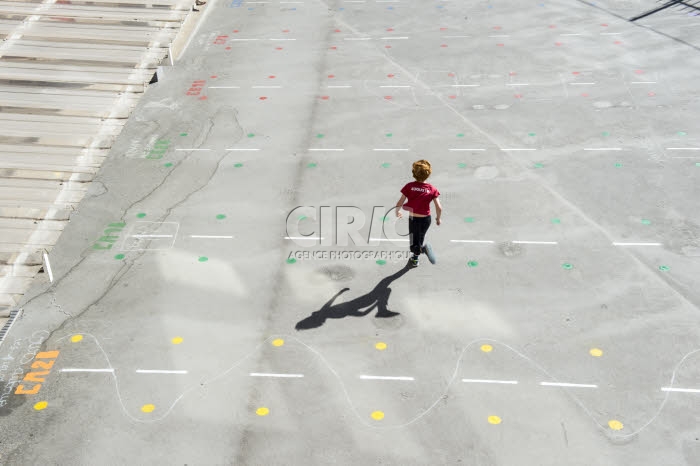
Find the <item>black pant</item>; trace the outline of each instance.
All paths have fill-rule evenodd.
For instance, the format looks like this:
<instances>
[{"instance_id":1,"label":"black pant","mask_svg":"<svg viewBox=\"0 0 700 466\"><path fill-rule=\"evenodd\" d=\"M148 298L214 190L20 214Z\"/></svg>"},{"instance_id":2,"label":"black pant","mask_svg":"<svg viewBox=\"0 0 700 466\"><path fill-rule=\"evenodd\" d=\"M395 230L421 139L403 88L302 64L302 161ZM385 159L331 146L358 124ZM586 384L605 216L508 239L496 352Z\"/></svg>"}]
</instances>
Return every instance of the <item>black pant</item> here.
<instances>
[{"instance_id":1,"label":"black pant","mask_svg":"<svg viewBox=\"0 0 700 466\"><path fill-rule=\"evenodd\" d=\"M423 217L417 217L409 216L410 251L417 256L421 254L421 250L424 243L426 233L431 224L431 216Z\"/></svg>"}]
</instances>

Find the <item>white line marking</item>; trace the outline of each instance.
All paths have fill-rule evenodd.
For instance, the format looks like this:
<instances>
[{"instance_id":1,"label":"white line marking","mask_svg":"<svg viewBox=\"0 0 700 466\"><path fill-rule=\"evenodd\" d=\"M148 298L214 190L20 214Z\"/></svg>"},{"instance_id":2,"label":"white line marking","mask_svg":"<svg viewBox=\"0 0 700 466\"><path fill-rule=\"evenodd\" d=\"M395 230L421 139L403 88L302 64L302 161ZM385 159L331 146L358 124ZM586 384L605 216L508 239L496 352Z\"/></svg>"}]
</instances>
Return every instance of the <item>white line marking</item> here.
<instances>
[{"instance_id":1,"label":"white line marking","mask_svg":"<svg viewBox=\"0 0 700 466\"><path fill-rule=\"evenodd\" d=\"M235 237L231 235L230 235L190 235L191 238L215 239L231 239Z\"/></svg>"},{"instance_id":2,"label":"white line marking","mask_svg":"<svg viewBox=\"0 0 700 466\"><path fill-rule=\"evenodd\" d=\"M381 86L378 87L382 88L409 88L412 86L406 85L385 85Z\"/></svg>"},{"instance_id":3,"label":"white line marking","mask_svg":"<svg viewBox=\"0 0 700 466\"><path fill-rule=\"evenodd\" d=\"M559 243L555 241L511 241L515 244L532 244L551 245L555 245Z\"/></svg>"},{"instance_id":4,"label":"white line marking","mask_svg":"<svg viewBox=\"0 0 700 466\"><path fill-rule=\"evenodd\" d=\"M52 283L53 281L53 276L49 260L49 257L47 252L44 252L43 255L47 270L49 277L50 282Z\"/></svg>"},{"instance_id":5,"label":"white line marking","mask_svg":"<svg viewBox=\"0 0 700 466\"><path fill-rule=\"evenodd\" d=\"M677 148L675 147L671 147L673 148L668 148L665 150L685 150L700 151L700 147L681 147Z\"/></svg>"},{"instance_id":6,"label":"white line marking","mask_svg":"<svg viewBox=\"0 0 700 466\"><path fill-rule=\"evenodd\" d=\"M269 38L270 41L295 41L298 39L294 38Z\"/></svg>"},{"instance_id":7,"label":"white line marking","mask_svg":"<svg viewBox=\"0 0 700 466\"><path fill-rule=\"evenodd\" d=\"M412 377L398 376L376 376L364 375L360 375L359 378L365 380L392 380L411 381L416 380Z\"/></svg>"},{"instance_id":8,"label":"white line marking","mask_svg":"<svg viewBox=\"0 0 700 466\"><path fill-rule=\"evenodd\" d=\"M494 243L494 241L490 240L449 240L452 242L474 243Z\"/></svg>"},{"instance_id":9,"label":"white line marking","mask_svg":"<svg viewBox=\"0 0 700 466\"><path fill-rule=\"evenodd\" d=\"M452 87L478 87L481 85L479 84L453 84Z\"/></svg>"},{"instance_id":10,"label":"white line marking","mask_svg":"<svg viewBox=\"0 0 700 466\"><path fill-rule=\"evenodd\" d=\"M190 148L184 148L182 149L174 149L177 151L209 151L212 149L208 149Z\"/></svg>"},{"instance_id":11,"label":"white line marking","mask_svg":"<svg viewBox=\"0 0 700 466\"><path fill-rule=\"evenodd\" d=\"M129 235L130 237L139 238L171 238L174 236L172 235L156 235L140 234L136 234L134 235Z\"/></svg>"},{"instance_id":12,"label":"white line marking","mask_svg":"<svg viewBox=\"0 0 700 466\"><path fill-rule=\"evenodd\" d=\"M646 81L644 82L631 82L631 84L657 84L657 82Z\"/></svg>"},{"instance_id":13,"label":"white line marking","mask_svg":"<svg viewBox=\"0 0 700 466\"><path fill-rule=\"evenodd\" d=\"M390 148L374 148L373 151L407 151L410 149L406 148L394 148L396 149Z\"/></svg>"},{"instance_id":14,"label":"white line marking","mask_svg":"<svg viewBox=\"0 0 700 466\"><path fill-rule=\"evenodd\" d=\"M93 373L113 373L114 371L115 370L110 368L106 369L91 369L71 368L64 368L59 372L66 373L88 372Z\"/></svg>"},{"instance_id":15,"label":"white line marking","mask_svg":"<svg viewBox=\"0 0 700 466\"><path fill-rule=\"evenodd\" d=\"M691 389L679 388L667 387L663 387L662 386L661 391L670 392L675 392L696 393L700 393L700 389Z\"/></svg>"},{"instance_id":16,"label":"white line marking","mask_svg":"<svg viewBox=\"0 0 700 466\"><path fill-rule=\"evenodd\" d=\"M282 86L252 86L253 89L275 89L282 88Z\"/></svg>"},{"instance_id":17,"label":"white line marking","mask_svg":"<svg viewBox=\"0 0 700 466\"><path fill-rule=\"evenodd\" d=\"M512 380L504 380L482 379L462 379L462 382L473 383L481 383L502 384L518 384L518 381Z\"/></svg>"},{"instance_id":18,"label":"white line marking","mask_svg":"<svg viewBox=\"0 0 700 466\"><path fill-rule=\"evenodd\" d=\"M538 149L532 148L502 148L501 151L534 151Z\"/></svg>"},{"instance_id":19,"label":"white line marking","mask_svg":"<svg viewBox=\"0 0 700 466\"><path fill-rule=\"evenodd\" d=\"M487 149L483 148L449 148L449 151L484 151Z\"/></svg>"},{"instance_id":20,"label":"white line marking","mask_svg":"<svg viewBox=\"0 0 700 466\"><path fill-rule=\"evenodd\" d=\"M662 243L633 243L613 242L612 245L619 246L662 246Z\"/></svg>"},{"instance_id":21,"label":"white line marking","mask_svg":"<svg viewBox=\"0 0 700 466\"><path fill-rule=\"evenodd\" d=\"M138 373L147 374L186 374L189 372L185 370L144 370L140 369L135 371Z\"/></svg>"},{"instance_id":22,"label":"white line marking","mask_svg":"<svg viewBox=\"0 0 700 466\"><path fill-rule=\"evenodd\" d=\"M226 151L260 151L260 149L258 148L227 148Z\"/></svg>"},{"instance_id":23,"label":"white line marking","mask_svg":"<svg viewBox=\"0 0 700 466\"><path fill-rule=\"evenodd\" d=\"M370 37L366 37L362 38L344 38L344 40L372 40L372 38Z\"/></svg>"},{"instance_id":24,"label":"white line marking","mask_svg":"<svg viewBox=\"0 0 700 466\"><path fill-rule=\"evenodd\" d=\"M208 86L208 89L240 89L240 87L238 86Z\"/></svg>"},{"instance_id":25,"label":"white line marking","mask_svg":"<svg viewBox=\"0 0 700 466\"><path fill-rule=\"evenodd\" d=\"M298 237L294 237L286 236L288 237L284 237L284 239L295 240L307 240L305 239L314 240L321 240L325 238L323 237L311 237L313 236L305 237L304 236Z\"/></svg>"},{"instance_id":26,"label":"white line marking","mask_svg":"<svg viewBox=\"0 0 700 466\"><path fill-rule=\"evenodd\" d=\"M611 33L600 33L600 35L619 35L623 33L620 32L615 32Z\"/></svg>"},{"instance_id":27,"label":"white line marking","mask_svg":"<svg viewBox=\"0 0 700 466\"><path fill-rule=\"evenodd\" d=\"M257 377L269 377L290 378L300 378L305 376L302 374L289 374L267 373L256 373L254 372L249 374L250 376Z\"/></svg>"},{"instance_id":28,"label":"white line marking","mask_svg":"<svg viewBox=\"0 0 700 466\"><path fill-rule=\"evenodd\" d=\"M310 148L307 150L312 151L344 151L344 149L340 148Z\"/></svg>"},{"instance_id":29,"label":"white line marking","mask_svg":"<svg viewBox=\"0 0 700 466\"><path fill-rule=\"evenodd\" d=\"M590 388L596 388L599 386L592 384L583 384L563 383L541 382L540 385L543 386L554 386L569 387Z\"/></svg>"},{"instance_id":30,"label":"white line marking","mask_svg":"<svg viewBox=\"0 0 700 466\"><path fill-rule=\"evenodd\" d=\"M327 86L327 88L350 88L353 86L349 85L335 85L331 86Z\"/></svg>"},{"instance_id":31,"label":"white line marking","mask_svg":"<svg viewBox=\"0 0 700 466\"><path fill-rule=\"evenodd\" d=\"M594 85L597 83L593 82L571 82L570 85Z\"/></svg>"},{"instance_id":32,"label":"white line marking","mask_svg":"<svg viewBox=\"0 0 700 466\"><path fill-rule=\"evenodd\" d=\"M385 40L406 40L410 38L406 36L402 36L404 37L383 37L380 39Z\"/></svg>"},{"instance_id":33,"label":"white line marking","mask_svg":"<svg viewBox=\"0 0 700 466\"><path fill-rule=\"evenodd\" d=\"M620 151L623 149L618 147L616 148L584 148L584 151Z\"/></svg>"}]
</instances>

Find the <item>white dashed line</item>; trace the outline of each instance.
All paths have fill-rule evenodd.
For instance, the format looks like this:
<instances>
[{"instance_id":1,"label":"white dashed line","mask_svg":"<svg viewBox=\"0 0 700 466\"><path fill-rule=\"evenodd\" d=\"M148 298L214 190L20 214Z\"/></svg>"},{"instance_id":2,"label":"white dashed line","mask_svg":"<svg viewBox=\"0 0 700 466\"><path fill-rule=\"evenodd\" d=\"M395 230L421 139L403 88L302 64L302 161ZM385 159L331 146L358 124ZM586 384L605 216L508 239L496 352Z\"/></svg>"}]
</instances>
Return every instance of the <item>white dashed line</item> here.
<instances>
[{"instance_id":1,"label":"white dashed line","mask_svg":"<svg viewBox=\"0 0 700 466\"><path fill-rule=\"evenodd\" d=\"M365 380L393 380L408 381L412 381L416 380L412 377L396 376L376 376L364 375L360 375L359 378Z\"/></svg>"},{"instance_id":2,"label":"white dashed line","mask_svg":"<svg viewBox=\"0 0 700 466\"><path fill-rule=\"evenodd\" d=\"M631 82L631 84L657 84L657 82L646 81L644 82Z\"/></svg>"},{"instance_id":3,"label":"white dashed line","mask_svg":"<svg viewBox=\"0 0 700 466\"><path fill-rule=\"evenodd\" d=\"M694 393L700 393L700 389L695 389L679 388L667 387L663 387L662 386L661 391L669 392L673 392Z\"/></svg>"},{"instance_id":4,"label":"white dashed line","mask_svg":"<svg viewBox=\"0 0 700 466\"><path fill-rule=\"evenodd\" d=\"M518 384L518 381L512 380L504 380L482 379L462 379L462 382L471 383L477 383L500 384Z\"/></svg>"},{"instance_id":5,"label":"white dashed line","mask_svg":"<svg viewBox=\"0 0 700 466\"><path fill-rule=\"evenodd\" d=\"M617 246L662 246L662 243L636 243L630 242L632 243L624 242L613 242L612 245Z\"/></svg>"},{"instance_id":6,"label":"white dashed line","mask_svg":"<svg viewBox=\"0 0 700 466\"><path fill-rule=\"evenodd\" d=\"M563 383L541 382L540 383L541 386L552 386L563 387L586 388L598 388L598 386L593 384L585 384Z\"/></svg>"},{"instance_id":7,"label":"white dashed line","mask_svg":"<svg viewBox=\"0 0 700 466\"><path fill-rule=\"evenodd\" d=\"M231 239L235 237L231 235L230 235L190 235L191 238L212 239Z\"/></svg>"},{"instance_id":8,"label":"white dashed line","mask_svg":"<svg viewBox=\"0 0 700 466\"><path fill-rule=\"evenodd\" d=\"M408 37L383 37L380 39L385 40L406 40L410 38Z\"/></svg>"},{"instance_id":9,"label":"white dashed line","mask_svg":"<svg viewBox=\"0 0 700 466\"><path fill-rule=\"evenodd\" d=\"M450 240L450 242L472 243L487 243L491 244L495 243L494 241L490 240Z\"/></svg>"},{"instance_id":10,"label":"white dashed line","mask_svg":"<svg viewBox=\"0 0 700 466\"><path fill-rule=\"evenodd\" d=\"M363 38L344 38L344 40L353 41L359 41L368 40L372 40L372 38L370 37L365 37Z\"/></svg>"},{"instance_id":11,"label":"white dashed line","mask_svg":"<svg viewBox=\"0 0 700 466\"><path fill-rule=\"evenodd\" d=\"M529 244L550 245L556 245L559 243L555 241L511 241L515 244Z\"/></svg>"},{"instance_id":12,"label":"white dashed line","mask_svg":"<svg viewBox=\"0 0 700 466\"><path fill-rule=\"evenodd\" d=\"M81 372L96 373L113 373L114 369L110 368L102 369L93 369L71 368L65 368L60 370L60 372L65 373L77 373Z\"/></svg>"},{"instance_id":13,"label":"white dashed line","mask_svg":"<svg viewBox=\"0 0 700 466\"><path fill-rule=\"evenodd\" d=\"M250 376L255 377L268 377L289 378L301 378L305 376L302 374L291 374L269 373L256 373L254 372L249 374Z\"/></svg>"},{"instance_id":14,"label":"white dashed line","mask_svg":"<svg viewBox=\"0 0 700 466\"><path fill-rule=\"evenodd\" d=\"M185 370L145 370L139 369L141 370L136 370L137 373L146 374L186 374L189 372Z\"/></svg>"},{"instance_id":15,"label":"white dashed line","mask_svg":"<svg viewBox=\"0 0 700 466\"><path fill-rule=\"evenodd\" d=\"M700 151L700 147L674 147L670 148L666 148L666 150L683 150Z\"/></svg>"}]
</instances>

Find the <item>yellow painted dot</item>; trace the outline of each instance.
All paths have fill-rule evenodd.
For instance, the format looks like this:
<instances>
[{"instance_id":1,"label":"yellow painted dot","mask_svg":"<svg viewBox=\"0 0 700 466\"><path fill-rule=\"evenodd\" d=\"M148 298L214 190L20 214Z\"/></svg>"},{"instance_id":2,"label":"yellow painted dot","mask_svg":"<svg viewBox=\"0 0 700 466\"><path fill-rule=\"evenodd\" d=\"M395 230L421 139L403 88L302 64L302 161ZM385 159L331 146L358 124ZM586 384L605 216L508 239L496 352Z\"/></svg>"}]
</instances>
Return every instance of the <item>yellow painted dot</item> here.
<instances>
[{"instance_id":1,"label":"yellow painted dot","mask_svg":"<svg viewBox=\"0 0 700 466\"><path fill-rule=\"evenodd\" d=\"M141 407L141 411L145 413L151 413L153 410L154 412L155 407L153 404L146 404Z\"/></svg>"},{"instance_id":2,"label":"yellow painted dot","mask_svg":"<svg viewBox=\"0 0 700 466\"><path fill-rule=\"evenodd\" d=\"M183 342L183 338L178 336L179 337L176 337L172 338L171 342L176 345L181 344Z\"/></svg>"},{"instance_id":3,"label":"yellow painted dot","mask_svg":"<svg viewBox=\"0 0 700 466\"><path fill-rule=\"evenodd\" d=\"M269 409L265 407L261 407L256 410L256 414L260 416L265 416L269 414Z\"/></svg>"},{"instance_id":4,"label":"yellow painted dot","mask_svg":"<svg viewBox=\"0 0 700 466\"><path fill-rule=\"evenodd\" d=\"M620 421L616 420L612 419L614 420L610 420L608 424L611 429L615 430L619 430L623 429L624 426L623 425Z\"/></svg>"},{"instance_id":5,"label":"yellow painted dot","mask_svg":"<svg viewBox=\"0 0 700 466\"><path fill-rule=\"evenodd\" d=\"M284 340L282 339L276 339L272 341L272 345L276 347L279 347L284 345Z\"/></svg>"},{"instance_id":6,"label":"yellow painted dot","mask_svg":"<svg viewBox=\"0 0 700 466\"><path fill-rule=\"evenodd\" d=\"M45 409L48 405L48 402L44 401L39 401L41 402L37 402L34 406L34 409L38 411Z\"/></svg>"},{"instance_id":7,"label":"yellow painted dot","mask_svg":"<svg viewBox=\"0 0 700 466\"><path fill-rule=\"evenodd\" d=\"M597 357L601 357L603 353L604 352L600 349L596 348L592 348L589 352L592 356Z\"/></svg>"},{"instance_id":8,"label":"yellow painted dot","mask_svg":"<svg viewBox=\"0 0 700 466\"><path fill-rule=\"evenodd\" d=\"M375 411L371 413L371 417L375 420L382 420L384 417L384 413L381 411Z\"/></svg>"},{"instance_id":9,"label":"yellow painted dot","mask_svg":"<svg viewBox=\"0 0 700 466\"><path fill-rule=\"evenodd\" d=\"M491 424L500 424L502 421L500 417L493 415L488 417L488 422Z\"/></svg>"},{"instance_id":10,"label":"yellow painted dot","mask_svg":"<svg viewBox=\"0 0 700 466\"><path fill-rule=\"evenodd\" d=\"M387 348L387 344L383 342L379 342L375 344L375 347L376 349L381 351L386 349Z\"/></svg>"},{"instance_id":11,"label":"yellow painted dot","mask_svg":"<svg viewBox=\"0 0 700 466\"><path fill-rule=\"evenodd\" d=\"M78 334L79 335L73 335L71 338L71 342L77 343L83 340L83 336Z\"/></svg>"},{"instance_id":12,"label":"yellow painted dot","mask_svg":"<svg viewBox=\"0 0 700 466\"><path fill-rule=\"evenodd\" d=\"M483 345L482 345L480 349L484 352L490 352L494 349L493 348L491 345L485 344Z\"/></svg>"}]
</instances>

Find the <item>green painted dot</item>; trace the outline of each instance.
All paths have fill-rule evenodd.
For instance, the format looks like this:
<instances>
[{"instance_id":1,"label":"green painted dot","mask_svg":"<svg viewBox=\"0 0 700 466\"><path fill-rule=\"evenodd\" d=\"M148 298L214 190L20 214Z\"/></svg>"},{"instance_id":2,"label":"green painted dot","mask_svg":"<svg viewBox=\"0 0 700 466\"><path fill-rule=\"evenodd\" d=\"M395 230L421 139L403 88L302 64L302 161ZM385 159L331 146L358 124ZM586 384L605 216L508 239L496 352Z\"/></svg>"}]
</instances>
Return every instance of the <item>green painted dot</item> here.
<instances>
[{"instance_id":1,"label":"green painted dot","mask_svg":"<svg viewBox=\"0 0 700 466\"><path fill-rule=\"evenodd\" d=\"M218 214L217 213L216 218L222 220L220 219L225 219L226 217L226 215L224 214Z\"/></svg>"},{"instance_id":2,"label":"green painted dot","mask_svg":"<svg viewBox=\"0 0 700 466\"><path fill-rule=\"evenodd\" d=\"M324 138L324 134L317 134L316 137L320 139L320 138Z\"/></svg>"},{"instance_id":3,"label":"green painted dot","mask_svg":"<svg viewBox=\"0 0 700 466\"><path fill-rule=\"evenodd\" d=\"M545 166L541 163L536 163L532 166L534 166L534 168L542 168Z\"/></svg>"},{"instance_id":4,"label":"green painted dot","mask_svg":"<svg viewBox=\"0 0 700 466\"><path fill-rule=\"evenodd\" d=\"M386 137L391 137L394 135L392 133L388 133L387 132Z\"/></svg>"},{"instance_id":5,"label":"green painted dot","mask_svg":"<svg viewBox=\"0 0 700 466\"><path fill-rule=\"evenodd\" d=\"M683 131L679 131L677 134L680 136L686 136L687 134L687 133Z\"/></svg>"},{"instance_id":6,"label":"green painted dot","mask_svg":"<svg viewBox=\"0 0 700 466\"><path fill-rule=\"evenodd\" d=\"M528 136L532 137L536 136L536 133L532 132L531 132L527 134L529 135Z\"/></svg>"},{"instance_id":7,"label":"green painted dot","mask_svg":"<svg viewBox=\"0 0 700 466\"><path fill-rule=\"evenodd\" d=\"M136 216L139 218L144 218L146 215L146 213L138 213Z\"/></svg>"},{"instance_id":8,"label":"green painted dot","mask_svg":"<svg viewBox=\"0 0 700 466\"><path fill-rule=\"evenodd\" d=\"M118 254L114 256L114 259L119 260L124 259L125 255L123 254Z\"/></svg>"},{"instance_id":9,"label":"green painted dot","mask_svg":"<svg viewBox=\"0 0 700 466\"><path fill-rule=\"evenodd\" d=\"M659 265L659 270L663 271L667 271L671 268L665 265L661 265L660 267Z\"/></svg>"},{"instance_id":10,"label":"green painted dot","mask_svg":"<svg viewBox=\"0 0 700 466\"><path fill-rule=\"evenodd\" d=\"M384 216L382 217L381 218L382 222L385 222L389 220L389 217L388 216Z\"/></svg>"},{"instance_id":11,"label":"green painted dot","mask_svg":"<svg viewBox=\"0 0 700 466\"><path fill-rule=\"evenodd\" d=\"M699 167L700 167L700 162L696 162L695 165Z\"/></svg>"},{"instance_id":12,"label":"green painted dot","mask_svg":"<svg viewBox=\"0 0 700 466\"><path fill-rule=\"evenodd\" d=\"M563 268L568 270L573 268L573 265L568 263L563 263L562 266Z\"/></svg>"},{"instance_id":13,"label":"green painted dot","mask_svg":"<svg viewBox=\"0 0 700 466\"><path fill-rule=\"evenodd\" d=\"M478 262L476 261L470 261L466 264L470 267L474 267L478 266Z\"/></svg>"},{"instance_id":14,"label":"green painted dot","mask_svg":"<svg viewBox=\"0 0 700 466\"><path fill-rule=\"evenodd\" d=\"M299 218L299 220L303 220L307 218L305 215L301 215Z\"/></svg>"},{"instance_id":15,"label":"green painted dot","mask_svg":"<svg viewBox=\"0 0 700 466\"><path fill-rule=\"evenodd\" d=\"M243 163L238 163L234 164L234 167L239 168L243 166Z\"/></svg>"},{"instance_id":16,"label":"green painted dot","mask_svg":"<svg viewBox=\"0 0 700 466\"><path fill-rule=\"evenodd\" d=\"M641 223L645 225L650 225L652 222L650 220L646 219L641 219Z\"/></svg>"},{"instance_id":17,"label":"green painted dot","mask_svg":"<svg viewBox=\"0 0 700 466\"><path fill-rule=\"evenodd\" d=\"M167 167L172 167L173 165L173 163L169 162L167 163L165 163L164 166Z\"/></svg>"},{"instance_id":18,"label":"green painted dot","mask_svg":"<svg viewBox=\"0 0 700 466\"><path fill-rule=\"evenodd\" d=\"M466 168L467 166L467 164L465 163L458 163L458 167L461 168Z\"/></svg>"},{"instance_id":19,"label":"green painted dot","mask_svg":"<svg viewBox=\"0 0 700 466\"><path fill-rule=\"evenodd\" d=\"M551 221L553 224L560 224L561 222L562 221L558 218L552 218Z\"/></svg>"},{"instance_id":20,"label":"green painted dot","mask_svg":"<svg viewBox=\"0 0 700 466\"><path fill-rule=\"evenodd\" d=\"M472 223L476 220L472 217L467 217L463 219L465 220L464 221L468 223Z\"/></svg>"},{"instance_id":21,"label":"green painted dot","mask_svg":"<svg viewBox=\"0 0 700 466\"><path fill-rule=\"evenodd\" d=\"M380 165L384 168L388 168L392 165L389 163L385 163L387 162L383 163Z\"/></svg>"},{"instance_id":22,"label":"green painted dot","mask_svg":"<svg viewBox=\"0 0 700 466\"><path fill-rule=\"evenodd\" d=\"M247 136L248 138L252 138L256 136L255 135L254 133L248 133Z\"/></svg>"},{"instance_id":23,"label":"green painted dot","mask_svg":"<svg viewBox=\"0 0 700 466\"><path fill-rule=\"evenodd\" d=\"M464 137L464 133L459 133L455 136L460 137L458 138Z\"/></svg>"},{"instance_id":24,"label":"green painted dot","mask_svg":"<svg viewBox=\"0 0 700 466\"><path fill-rule=\"evenodd\" d=\"M200 262L204 262L208 261L208 257L202 256L198 258L199 263Z\"/></svg>"},{"instance_id":25,"label":"green painted dot","mask_svg":"<svg viewBox=\"0 0 700 466\"><path fill-rule=\"evenodd\" d=\"M385 260L380 259L375 262L379 265L384 265L386 264L386 260Z\"/></svg>"},{"instance_id":26,"label":"green painted dot","mask_svg":"<svg viewBox=\"0 0 700 466\"><path fill-rule=\"evenodd\" d=\"M289 264L294 264L296 261L296 259L294 258L289 258L285 261Z\"/></svg>"},{"instance_id":27,"label":"green painted dot","mask_svg":"<svg viewBox=\"0 0 700 466\"><path fill-rule=\"evenodd\" d=\"M622 164L618 162L619 163L615 163L615 167L619 168L623 166Z\"/></svg>"},{"instance_id":28,"label":"green painted dot","mask_svg":"<svg viewBox=\"0 0 700 466\"><path fill-rule=\"evenodd\" d=\"M183 132L179 134L181 135L179 136L183 137L188 135L188 133L184 132Z\"/></svg>"},{"instance_id":29,"label":"green painted dot","mask_svg":"<svg viewBox=\"0 0 700 466\"><path fill-rule=\"evenodd\" d=\"M313 168L317 167L317 163L315 163L311 162L313 163L308 163L307 166L309 168Z\"/></svg>"},{"instance_id":30,"label":"green painted dot","mask_svg":"<svg viewBox=\"0 0 700 466\"><path fill-rule=\"evenodd\" d=\"M605 137L610 136L610 132L605 131L605 132L600 133L603 134L601 135Z\"/></svg>"}]
</instances>

